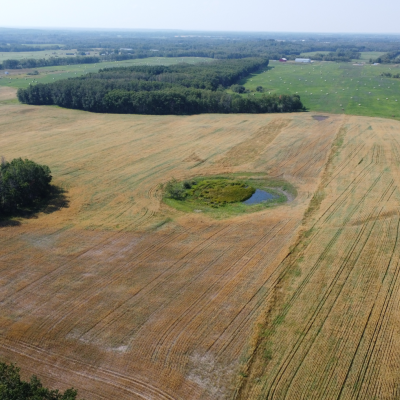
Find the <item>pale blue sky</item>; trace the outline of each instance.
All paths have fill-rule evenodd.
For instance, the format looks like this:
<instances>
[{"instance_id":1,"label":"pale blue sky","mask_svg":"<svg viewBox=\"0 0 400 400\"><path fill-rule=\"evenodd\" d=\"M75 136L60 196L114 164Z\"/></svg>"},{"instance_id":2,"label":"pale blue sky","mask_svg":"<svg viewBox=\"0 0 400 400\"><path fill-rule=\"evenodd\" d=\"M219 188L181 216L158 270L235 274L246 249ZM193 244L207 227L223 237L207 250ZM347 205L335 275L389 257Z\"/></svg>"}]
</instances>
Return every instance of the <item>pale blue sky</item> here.
<instances>
[{"instance_id":1,"label":"pale blue sky","mask_svg":"<svg viewBox=\"0 0 400 400\"><path fill-rule=\"evenodd\" d=\"M400 33L400 0L302 0L194 0L75 0L22 0L14 1L0 0L0 27L47 27L147 29L220 30L225 31L343 32Z\"/></svg>"}]
</instances>

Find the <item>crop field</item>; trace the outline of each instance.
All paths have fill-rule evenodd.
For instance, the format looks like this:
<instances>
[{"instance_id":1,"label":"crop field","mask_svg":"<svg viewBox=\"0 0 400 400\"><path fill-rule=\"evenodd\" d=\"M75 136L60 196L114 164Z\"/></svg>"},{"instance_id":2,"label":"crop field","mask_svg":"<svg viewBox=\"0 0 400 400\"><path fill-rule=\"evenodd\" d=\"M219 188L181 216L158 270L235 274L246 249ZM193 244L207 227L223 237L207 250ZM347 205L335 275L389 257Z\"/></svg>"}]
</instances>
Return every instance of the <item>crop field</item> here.
<instances>
[{"instance_id":1,"label":"crop field","mask_svg":"<svg viewBox=\"0 0 400 400\"><path fill-rule=\"evenodd\" d=\"M164 57L153 57L149 58L109 62L103 62L95 64L85 64L45 67L31 69L13 70L6 70L10 74L5 76L4 71L0 71L0 87L5 86L17 88L27 88L29 84L44 83L49 83L57 80L80 76L87 73L94 72L98 72L99 69L104 68L141 65L170 65L182 62L194 64L195 63L213 61L209 58L193 57ZM39 75L26 75L36 70L39 72Z\"/></svg>"},{"instance_id":2,"label":"crop field","mask_svg":"<svg viewBox=\"0 0 400 400\"><path fill-rule=\"evenodd\" d=\"M330 159L320 184L311 201L298 242L291 254L281 265L283 273L272 297L270 310L259 333L261 340L255 347L252 360L245 372L247 377L239 398L248 399L398 399L400 375L398 364L400 353L399 309L400 293L400 248L398 239L400 224L399 206L400 202L399 179L400 123L389 120L351 117L345 121L336 139Z\"/></svg>"},{"instance_id":3,"label":"crop field","mask_svg":"<svg viewBox=\"0 0 400 400\"><path fill-rule=\"evenodd\" d=\"M0 219L0 360L18 363L25 378L35 372L47 385L64 389L73 385L84 399L162 399L166 400L263 399L392 399L398 397L400 345L400 245L398 240L400 225L400 122L394 120L334 114L298 113L294 114L162 116L92 114L80 111L6 103L13 88L0 89L0 156L28 158L50 166L59 193L42 212L24 218ZM161 185L175 177L178 181L195 177L238 173L248 176L264 174L271 179L284 179L296 188L297 196L288 202L256 212L227 218L199 212L182 212L163 203Z\"/></svg>"},{"instance_id":4,"label":"crop field","mask_svg":"<svg viewBox=\"0 0 400 400\"><path fill-rule=\"evenodd\" d=\"M222 399L231 396L240 382L238 377L252 343L248 341L268 305L268 299L280 273L282 263L295 239L312 193L316 190L333 142L343 123L343 116L333 116L322 122L304 114L278 115L207 115L184 117L169 116L165 117L93 114L57 108L4 104L0 106L0 152L8 159L21 156L49 165L61 194L41 213L26 219L2 220L0 231L0 308L0 359L20 364L24 376L36 373L49 385L77 388L85 399ZM293 201L252 214L230 218L214 219L201 213L184 213L162 204L159 184L169 180L236 172L264 172L291 182L299 193Z\"/></svg>"},{"instance_id":5,"label":"crop field","mask_svg":"<svg viewBox=\"0 0 400 400\"><path fill-rule=\"evenodd\" d=\"M258 74L254 74L247 79L243 83L247 89L254 91L257 86L262 86L266 93L285 94L299 93L303 103L309 110L321 112L382 117L400 119L400 79L386 78L379 76L384 72L399 73L400 69L397 65L353 65L352 63L316 62L309 64L271 62L268 71ZM260 93L251 93L250 95L260 96Z\"/></svg>"}]
</instances>

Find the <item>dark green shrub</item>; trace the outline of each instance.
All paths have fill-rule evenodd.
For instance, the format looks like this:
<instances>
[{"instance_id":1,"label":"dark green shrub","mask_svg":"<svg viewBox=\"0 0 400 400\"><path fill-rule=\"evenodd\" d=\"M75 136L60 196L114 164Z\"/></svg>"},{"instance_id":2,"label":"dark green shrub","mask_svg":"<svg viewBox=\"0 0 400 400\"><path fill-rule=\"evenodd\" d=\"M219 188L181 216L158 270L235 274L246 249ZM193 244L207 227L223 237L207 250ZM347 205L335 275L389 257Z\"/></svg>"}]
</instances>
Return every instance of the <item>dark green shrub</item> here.
<instances>
[{"instance_id":1,"label":"dark green shrub","mask_svg":"<svg viewBox=\"0 0 400 400\"><path fill-rule=\"evenodd\" d=\"M236 84L231 86L231 90L236 93L244 93L246 91L245 87L241 85Z\"/></svg>"}]
</instances>

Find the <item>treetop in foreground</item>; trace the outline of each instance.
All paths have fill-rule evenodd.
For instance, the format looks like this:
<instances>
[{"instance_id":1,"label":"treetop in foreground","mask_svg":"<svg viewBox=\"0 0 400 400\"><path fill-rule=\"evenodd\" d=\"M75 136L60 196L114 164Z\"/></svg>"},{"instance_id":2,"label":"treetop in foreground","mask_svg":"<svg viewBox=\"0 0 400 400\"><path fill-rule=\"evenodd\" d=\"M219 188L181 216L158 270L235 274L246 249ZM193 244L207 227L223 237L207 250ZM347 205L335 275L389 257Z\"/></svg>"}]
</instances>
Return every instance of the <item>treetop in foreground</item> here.
<instances>
[{"instance_id":1,"label":"treetop in foreground","mask_svg":"<svg viewBox=\"0 0 400 400\"><path fill-rule=\"evenodd\" d=\"M4 363L0 363L0 399L3 400L77 400L77 391L72 388L68 389L63 393L58 390L52 390L45 388L39 379L34 375L31 377L29 382L21 380L20 373L20 369L13 364L8 365Z\"/></svg>"}]
</instances>

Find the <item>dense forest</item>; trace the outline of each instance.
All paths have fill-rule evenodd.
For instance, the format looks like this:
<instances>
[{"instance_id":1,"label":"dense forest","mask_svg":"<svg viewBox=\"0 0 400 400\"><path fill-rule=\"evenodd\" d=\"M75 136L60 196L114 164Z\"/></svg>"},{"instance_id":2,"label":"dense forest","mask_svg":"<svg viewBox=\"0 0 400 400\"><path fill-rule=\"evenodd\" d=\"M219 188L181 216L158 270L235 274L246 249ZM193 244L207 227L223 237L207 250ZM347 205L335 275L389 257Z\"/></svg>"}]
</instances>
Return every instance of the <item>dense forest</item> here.
<instances>
[{"instance_id":1,"label":"dense forest","mask_svg":"<svg viewBox=\"0 0 400 400\"><path fill-rule=\"evenodd\" d=\"M180 64L172 66L141 66L103 69L95 73L47 84L40 84L18 90L18 99L23 103L39 105L58 105L63 107L96 112L114 113L167 114L222 113L251 113L286 112L302 110L303 106L298 95L265 96L254 98L241 96L237 94L227 94L224 90L251 73L268 67L268 60L251 58L239 60L224 60L196 65Z\"/></svg>"},{"instance_id":2,"label":"dense forest","mask_svg":"<svg viewBox=\"0 0 400 400\"><path fill-rule=\"evenodd\" d=\"M51 172L48 166L38 164L30 160L18 158L8 162L2 159L0 165L0 215L11 214L21 209L34 206L48 195L50 191L50 183L52 179Z\"/></svg>"},{"instance_id":3,"label":"dense forest","mask_svg":"<svg viewBox=\"0 0 400 400\"><path fill-rule=\"evenodd\" d=\"M3 400L76 400L77 396L77 391L73 389L68 389L63 393L57 390L53 390L46 388L36 376L32 376L29 382L22 380L20 376L20 369L12 364L9 365L4 363L0 363L0 399Z\"/></svg>"}]
</instances>

